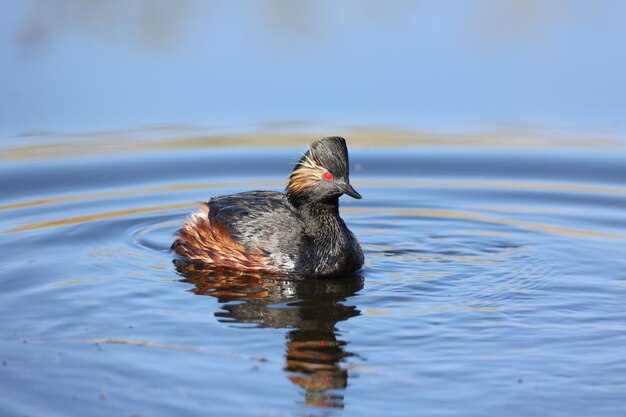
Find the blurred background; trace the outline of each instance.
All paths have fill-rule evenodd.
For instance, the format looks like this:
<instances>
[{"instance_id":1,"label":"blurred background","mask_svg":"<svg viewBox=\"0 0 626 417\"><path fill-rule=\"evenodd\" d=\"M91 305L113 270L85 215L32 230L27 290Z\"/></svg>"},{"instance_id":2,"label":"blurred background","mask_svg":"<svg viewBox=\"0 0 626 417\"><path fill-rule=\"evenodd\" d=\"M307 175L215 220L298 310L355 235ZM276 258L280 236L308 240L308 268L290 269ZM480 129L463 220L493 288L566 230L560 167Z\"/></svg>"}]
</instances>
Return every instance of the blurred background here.
<instances>
[{"instance_id":1,"label":"blurred background","mask_svg":"<svg viewBox=\"0 0 626 417\"><path fill-rule=\"evenodd\" d=\"M304 1L136 0L27 0L4 3L0 21L0 137L5 141L24 136L131 130L138 136L154 135L155 130L177 136L218 131L248 132L309 131L332 133L339 127L348 128L457 133L496 132L501 135L530 137L560 135L622 140L626 129L626 56L624 52L626 3L618 0L514 0L428 1L418 0Z\"/></svg>"},{"instance_id":2,"label":"blurred background","mask_svg":"<svg viewBox=\"0 0 626 417\"><path fill-rule=\"evenodd\" d=\"M621 346L626 346L626 121L626 0L341 0L23 0L2 2L0 26L0 416L290 416L353 417L403 416L415 411L432 416L624 416L626 364ZM254 189L282 190L295 162L313 139L330 135L345 135L350 146L351 181L364 199L341 198L341 215L364 247L366 266L360 275L332 280L298 280L291 277L246 277L173 266L170 247L177 229L202 199Z\"/></svg>"}]
</instances>

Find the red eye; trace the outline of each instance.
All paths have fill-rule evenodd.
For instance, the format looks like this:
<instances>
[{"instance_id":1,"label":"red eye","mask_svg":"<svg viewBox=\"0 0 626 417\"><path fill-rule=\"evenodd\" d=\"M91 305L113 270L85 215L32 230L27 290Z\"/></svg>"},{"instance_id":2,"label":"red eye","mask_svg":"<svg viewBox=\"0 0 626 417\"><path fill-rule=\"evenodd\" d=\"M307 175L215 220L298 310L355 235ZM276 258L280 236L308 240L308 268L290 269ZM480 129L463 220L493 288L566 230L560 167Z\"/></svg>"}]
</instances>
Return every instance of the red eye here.
<instances>
[{"instance_id":1,"label":"red eye","mask_svg":"<svg viewBox=\"0 0 626 417\"><path fill-rule=\"evenodd\" d=\"M333 175L329 172L325 172L323 175L323 178L328 181L331 181L333 179Z\"/></svg>"}]
</instances>

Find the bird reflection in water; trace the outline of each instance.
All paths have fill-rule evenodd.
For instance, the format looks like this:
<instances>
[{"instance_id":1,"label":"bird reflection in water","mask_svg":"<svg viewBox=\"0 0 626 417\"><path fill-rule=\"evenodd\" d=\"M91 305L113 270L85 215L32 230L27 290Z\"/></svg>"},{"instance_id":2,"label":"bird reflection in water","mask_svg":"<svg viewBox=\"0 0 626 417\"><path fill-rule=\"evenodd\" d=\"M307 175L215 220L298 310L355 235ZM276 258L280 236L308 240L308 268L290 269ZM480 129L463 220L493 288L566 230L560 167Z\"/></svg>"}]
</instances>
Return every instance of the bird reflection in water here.
<instances>
[{"instance_id":1,"label":"bird reflection in water","mask_svg":"<svg viewBox=\"0 0 626 417\"><path fill-rule=\"evenodd\" d=\"M342 303L363 288L363 277L357 274L331 279L316 279L296 277L256 276L227 271L208 270L193 264L177 263L177 270L185 278L181 281L194 284L194 294L215 296L222 305L223 310L215 314L221 322L256 323L258 327L285 328L291 329L287 334L285 371L292 382L304 389L304 405L331 408L344 408L344 391L348 384L348 370L343 360L353 354L345 350L346 342L337 338L335 324L361 314L357 307Z\"/></svg>"}]
</instances>

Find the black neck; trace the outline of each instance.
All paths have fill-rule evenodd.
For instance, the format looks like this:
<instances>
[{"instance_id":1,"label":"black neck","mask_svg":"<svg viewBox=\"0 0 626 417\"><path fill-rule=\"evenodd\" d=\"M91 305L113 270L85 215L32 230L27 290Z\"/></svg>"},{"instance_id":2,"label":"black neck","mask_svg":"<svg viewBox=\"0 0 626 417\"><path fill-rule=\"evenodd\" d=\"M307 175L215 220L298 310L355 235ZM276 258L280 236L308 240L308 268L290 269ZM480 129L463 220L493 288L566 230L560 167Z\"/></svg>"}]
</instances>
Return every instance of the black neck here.
<instances>
[{"instance_id":1,"label":"black neck","mask_svg":"<svg viewBox=\"0 0 626 417\"><path fill-rule=\"evenodd\" d=\"M294 206L295 206L303 217L308 220L315 220L322 221L326 220L330 217L339 218L339 197L331 197L327 199L319 201L312 201L308 200L295 202Z\"/></svg>"},{"instance_id":2,"label":"black neck","mask_svg":"<svg viewBox=\"0 0 626 417\"><path fill-rule=\"evenodd\" d=\"M329 275L344 271L353 271L362 267L363 256L359 245L339 215L339 197L334 197L322 201L308 202L296 207L303 219L305 226L305 233L310 240L308 255L303 260L303 267L316 274Z\"/></svg>"},{"instance_id":3,"label":"black neck","mask_svg":"<svg viewBox=\"0 0 626 417\"><path fill-rule=\"evenodd\" d=\"M321 243L319 249L323 251L332 251L334 246L345 240L347 230L345 224L339 214L339 209L338 196L327 200L311 202L301 205L298 210L304 221L307 234L311 236L317 241Z\"/></svg>"}]
</instances>

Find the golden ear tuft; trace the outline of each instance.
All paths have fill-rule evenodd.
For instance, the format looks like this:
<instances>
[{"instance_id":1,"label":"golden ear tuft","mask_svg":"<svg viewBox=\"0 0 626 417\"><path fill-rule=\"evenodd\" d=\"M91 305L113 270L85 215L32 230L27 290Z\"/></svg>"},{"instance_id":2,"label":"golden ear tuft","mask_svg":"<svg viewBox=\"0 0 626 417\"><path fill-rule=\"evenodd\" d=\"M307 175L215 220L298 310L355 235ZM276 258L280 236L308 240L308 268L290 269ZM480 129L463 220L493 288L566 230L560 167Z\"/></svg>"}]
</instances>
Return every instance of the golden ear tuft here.
<instances>
[{"instance_id":1,"label":"golden ear tuft","mask_svg":"<svg viewBox=\"0 0 626 417\"><path fill-rule=\"evenodd\" d=\"M322 166L319 163L313 152L310 148L308 153L304 154L298 165L291 174L289 180L286 190L290 197L297 199L304 197L309 189L322 179L324 174L327 170Z\"/></svg>"}]
</instances>

